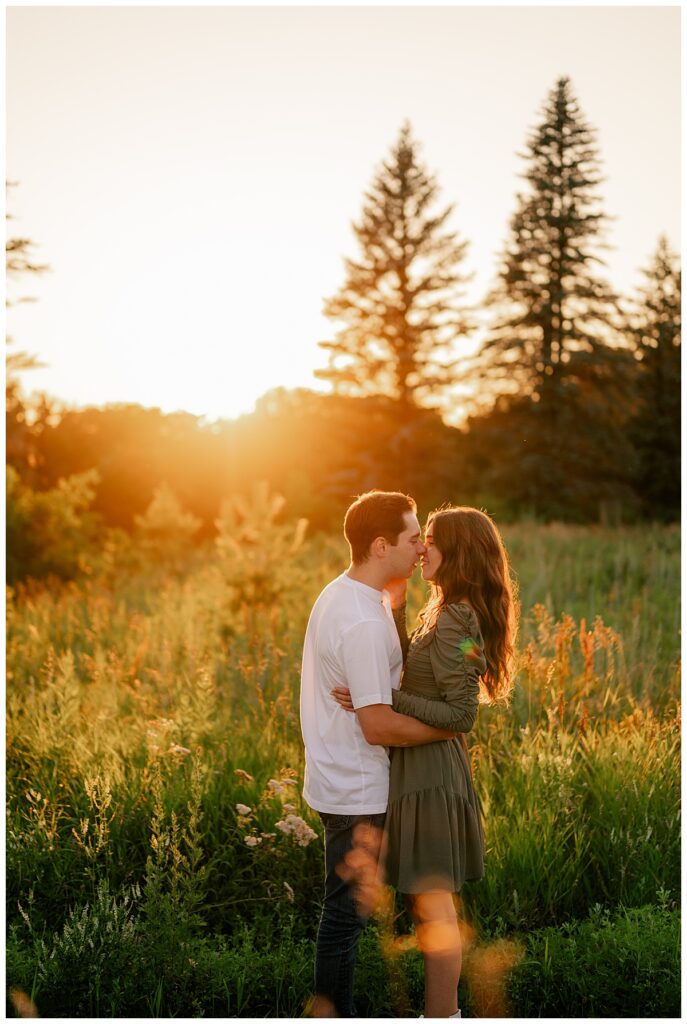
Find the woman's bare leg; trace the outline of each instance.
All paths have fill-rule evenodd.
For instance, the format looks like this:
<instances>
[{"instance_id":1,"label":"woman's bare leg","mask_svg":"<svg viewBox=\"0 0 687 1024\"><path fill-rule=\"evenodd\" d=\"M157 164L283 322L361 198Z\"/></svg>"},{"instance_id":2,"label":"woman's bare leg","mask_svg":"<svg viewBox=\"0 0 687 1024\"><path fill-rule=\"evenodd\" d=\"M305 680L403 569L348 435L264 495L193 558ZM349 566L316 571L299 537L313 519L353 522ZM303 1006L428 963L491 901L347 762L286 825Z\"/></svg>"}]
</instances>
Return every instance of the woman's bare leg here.
<instances>
[{"instance_id":1,"label":"woman's bare leg","mask_svg":"<svg viewBox=\"0 0 687 1024\"><path fill-rule=\"evenodd\" d=\"M451 892L430 892L405 897L415 923L418 945L423 955L425 970L425 997L424 1012L426 1017L449 1017L457 1011L457 991L462 962L461 939Z\"/></svg>"}]
</instances>

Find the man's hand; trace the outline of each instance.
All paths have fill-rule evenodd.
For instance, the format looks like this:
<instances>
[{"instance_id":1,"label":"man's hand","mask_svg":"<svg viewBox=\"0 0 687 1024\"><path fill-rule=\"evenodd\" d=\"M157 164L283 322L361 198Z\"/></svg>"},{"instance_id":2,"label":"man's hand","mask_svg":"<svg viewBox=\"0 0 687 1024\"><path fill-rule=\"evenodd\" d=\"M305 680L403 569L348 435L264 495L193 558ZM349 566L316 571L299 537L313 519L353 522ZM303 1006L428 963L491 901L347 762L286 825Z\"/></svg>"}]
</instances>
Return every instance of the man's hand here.
<instances>
[{"instance_id":1,"label":"man's hand","mask_svg":"<svg viewBox=\"0 0 687 1024\"><path fill-rule=\"evenodd\" d=\"M330 691L337 703L347 711L353 712L355 710L350 695L350 690L346 687L336 687Z\"/></svg>"},{"instance_id":2,"label":"man's hand","mask_svg":"<svg viewBox=\"0 0 687 1024\"><path fill-rule=\"evenodd\" d=\"M400 608L406 601L407 589L407 578L390 580L385 586L385 590L389 593L392 609Z\"/></svg>"}]
</instances>

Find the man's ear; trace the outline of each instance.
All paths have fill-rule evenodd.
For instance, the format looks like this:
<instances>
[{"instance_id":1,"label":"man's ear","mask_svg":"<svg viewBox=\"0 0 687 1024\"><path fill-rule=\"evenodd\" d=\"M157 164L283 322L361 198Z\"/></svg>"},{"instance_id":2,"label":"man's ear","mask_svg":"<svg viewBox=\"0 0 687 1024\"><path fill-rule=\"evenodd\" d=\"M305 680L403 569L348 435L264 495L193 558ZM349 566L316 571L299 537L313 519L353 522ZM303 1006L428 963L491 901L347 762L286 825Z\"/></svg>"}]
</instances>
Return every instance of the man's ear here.
<instances>
[{"instance_id":1,"label":"man's ear","mask_svg":"<svg viewBox=\"0 0 687 1024\"><path fill-rule=\"evenodd\" d=\"M380 536L374 539L370 547L371 554L376 557L384 557L388 548L388 542L385 538Z\"/></svg>"}]
</instances>

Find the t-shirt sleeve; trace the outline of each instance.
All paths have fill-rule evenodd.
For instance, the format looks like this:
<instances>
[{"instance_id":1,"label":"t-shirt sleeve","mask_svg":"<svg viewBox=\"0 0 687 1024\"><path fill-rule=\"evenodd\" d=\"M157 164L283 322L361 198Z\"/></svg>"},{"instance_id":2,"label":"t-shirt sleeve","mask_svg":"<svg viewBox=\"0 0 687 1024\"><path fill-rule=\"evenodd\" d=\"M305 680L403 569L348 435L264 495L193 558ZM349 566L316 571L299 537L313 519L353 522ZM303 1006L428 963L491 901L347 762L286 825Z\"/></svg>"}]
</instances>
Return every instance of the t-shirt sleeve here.
<instances>
[{"instance_id":1,"label":"t-shirt sleeve","mask_svg":"<svg viewBox=\"0 0 687 1024\"><path fill-rule=\"evenodd\" d=\"M391 704L391 677L389 661L389 634L385 623L370 620L357 623L343 634L341 641L341 657L347 686L350 690L352 703L355 709L375 704Z\"/></svg>"}]
</instances>

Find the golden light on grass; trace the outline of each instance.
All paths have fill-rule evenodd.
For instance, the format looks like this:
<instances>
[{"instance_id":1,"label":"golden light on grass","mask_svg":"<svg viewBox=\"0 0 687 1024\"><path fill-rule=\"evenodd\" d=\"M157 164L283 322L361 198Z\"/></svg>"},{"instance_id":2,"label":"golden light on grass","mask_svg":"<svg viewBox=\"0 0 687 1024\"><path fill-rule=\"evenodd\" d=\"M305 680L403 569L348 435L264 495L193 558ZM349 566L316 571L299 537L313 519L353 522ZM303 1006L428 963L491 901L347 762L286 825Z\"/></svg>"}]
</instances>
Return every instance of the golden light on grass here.
<instances>
[{"instance_id":1,"label":"golden light on grass","mask_svg":"<svg viewBox=\"0 0 687 1024\"><path fill-rule=\"evenodd\" d=\"M353 829L353 844L351 849L345 856L344 860L336 869L341 878L354 886L355 898L360 916L366 918L374 913L382 916L387 905L388 894L384 885L380 865L384 859L384 835L382 830L368 823L360 823Z\"/></svg>"},{"instance_id":2,"label":"golden light on grass","mask_svg":"<svg viewBox=\"0 0 687 1024\"><path fill-rule=\"evenodd\" d=\"M487 945L474 947L466 958L464 964L464 975L469 986L475 1017L506 1017L511 1015L506 992L507 983L510 972L522 958L524 953L521 945L513 940L501 939Z\"/></svg>"},{"instance_id":3,"label":"golden light on grass","mask_svg":"<svg viewBox=\"0 0 687 1024\"><path fill-rule=\"evenodd\" d=\"M38 1018L40 1015L35 1004L29 995L17 988L11 988L9 994L11 1003L16 1015L20 1018Z\"/></svg>"},{"instance_id":4,"label":"golden light on grass","mask_svg":"<svg viewBox=\"0 0 687 1024\"><path fill-rule=\"evenodd\" d=\"M241 631L241 608L227 608L227 578L241 586L232 566L211 558L187 578L161 582L158 570L149 567L140 581L140 599L131 606L131 579L119 571L64 587L33 584L8 591L8 759L8 877L18 902L12 948L14 977L8 977L10 1012L19 1017L39 1016L20 983L53 953L59 962L32 995L41 1009L66 1004L71 990L100 1003L102 1016L118 1016L141 1002L137 979L123 977L121 990L111 985L110 961L95 962L86 943L106 938L92 903L92 888L121 849L151 850L152 877L181 892L189 882L192 913L204 913L203 854L214 859L219 894L238 926L254 931L256 953L265 949L264 985L283 1019L300 1015L309 994L312 964L287 945L275 949L275 937L295 912L300 913L321 890L321 840L301 848L295 831L284 834L274 823L292 813L315 825L290 777L300 768L302 747L294 700L299 665L296 643L321 580L333 578L342 556L338 536L312 546L313 577L297 572L268 529L261 543L271 572L273 556L284 560L285 589L277 598L282 617L273 636L267 615L255 638ZM508 971L518 970L519 950L511 943L489 941L485 928L512 927L524 936L550 924L551 908L563 920L585 912L585 894L573 889L591 861L599 870L585 879L595 900L606 890L634 907L652 899L649 871L671 892L666 909L673 909L679 874L679 637L679 536L673 529L643 528L611 532L525 524L509 527L525 608L532 609L535 592L550 593L553 607L569 607L576 627L541 614L526 617L520 705L526 720L484 707L476 730L478 779L493 851L488 890L481 883L469 891L474 920L486 922L481 940L458 914L470 1015L499 1016L536 1007L537 993L508 997ZM394 902L381 880L375 925L388 981L361 993L361 1012L419 1013L421 962L415 934L401 936ZM45 879L80 866L82 886L63 894L61 913L85 913L88 926L77 958L68 952L75 933L47 930L43 952L29 940L31 902L56 898ZM201 994L204 1012L261 1016L270 1008L247 982L254 962L246 957L233 956ZM109 941L129 952L148 919L139 912L147 881L141 874L139 894L112 892L99 903L106 922L129 900ZM187 1008L186 994L171 987L145 993L151 1007L172 1016ZM592 628L586 601L601 609L614 579L623 603L613 610L615 634L600 621ZM381 982L379 958L367 943L361 947L361 967ZM357 851L361 876L375 892L369 861ZM200 752L197 772L191 755L170 755L170 743ZM596 574L576 604L572 597L590 566ZM332 1007L308 998L309 1015L330 1016ZM640 589L652 617L634 610L634 595ZM85 850L70 832L86 821ZM173 957L175 936L154 932ZM586 802L583 818L565 809L579 798ZM590 723L580 736L580 694ZM677 970L676 938L667 965L657 970ZM26 848L35 852L34 870L26 876ZM562 722L557 709L561 681L566 703ZM218 652L208 675L204 651ZM626 659L621 659L615 636L622 637ZM78 659L66 657L76 637ZM178 953L199 962L195 948ZM231 872L238 859L250 873ZM261 840L249 850L245 835ZM243 825L236 815L250 807ZM179 812L173 830L169 811Z\"/></svg>"},{"instance_id":5,"label":"golden light on grass","mask_svg":"<svg viewBox=\"0 0 687 1024\"><path fill-rule=\"evenodd\" d=\"M325 996L321 995L315 995L309 999L305 1007L305 1016L316 1017L336 1017L337 1015L333 1002Z\"/></svg>"}]
</instances>

